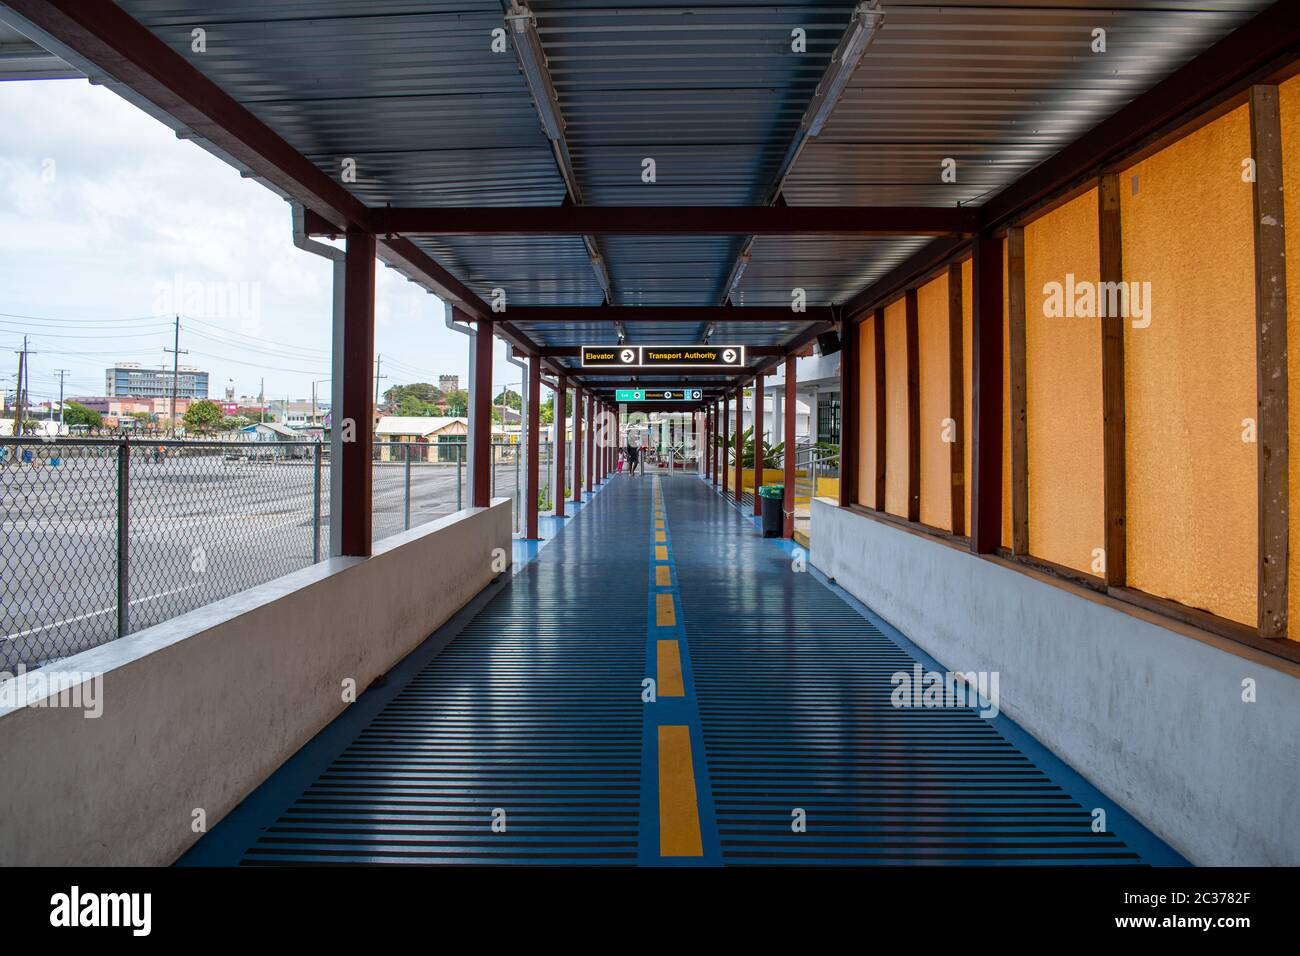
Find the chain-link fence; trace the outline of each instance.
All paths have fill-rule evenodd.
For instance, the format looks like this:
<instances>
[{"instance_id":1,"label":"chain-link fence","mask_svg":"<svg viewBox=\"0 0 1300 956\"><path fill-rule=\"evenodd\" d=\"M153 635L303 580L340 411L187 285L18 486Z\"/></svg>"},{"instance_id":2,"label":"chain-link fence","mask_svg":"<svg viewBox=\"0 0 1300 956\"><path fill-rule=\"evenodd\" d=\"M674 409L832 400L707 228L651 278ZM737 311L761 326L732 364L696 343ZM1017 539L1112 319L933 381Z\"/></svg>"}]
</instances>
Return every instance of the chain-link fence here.
<instances>
[{"instance_id":1,"label":"chain-link fence","mask_svg":"<svg viewBox=\"0 0 1300 956\"><path fill-rule=\"evenodd\" d=\"M230 442L0 439L0 670L39 666L168 619L314 563L329 554L329 447L318 442ZM373 540L377 540L459 510L470 501L464 445L377 442L373 454ZM515 525L521 525L525 469L518 444L500 444L493 447L492 494L514 499ZM548 445L539 454L543 501L549 496Z\"/></svg>"}]
</instances>

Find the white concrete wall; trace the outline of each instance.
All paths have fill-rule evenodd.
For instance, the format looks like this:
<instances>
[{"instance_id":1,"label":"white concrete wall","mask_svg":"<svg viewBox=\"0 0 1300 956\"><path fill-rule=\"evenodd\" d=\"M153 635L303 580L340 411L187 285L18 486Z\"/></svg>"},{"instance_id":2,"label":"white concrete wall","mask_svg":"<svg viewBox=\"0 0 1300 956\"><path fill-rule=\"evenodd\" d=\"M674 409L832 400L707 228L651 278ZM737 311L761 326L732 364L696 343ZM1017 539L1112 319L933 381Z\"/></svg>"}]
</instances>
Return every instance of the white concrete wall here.
<instances>
[{"instance_id":1,"label":"white concrete wall","mask_svg":"<svg viewBox=\"0 0 1300 956\"><path fill-rule=\"evenodd\" d=\"M343 680L353 679L358 695L453 615L494 578L493 549L502 547L507 567L511 552L511 504L500 498L489 508L469 509L381 541L370 559L335 558L52 665L44 671L103 673L103 715L89 720L80 710L17 706L0 711L0 865L170 864L199 837L191 828L193 810L203 808L209 828L344 709Z\"/></svg>"},{"instance_id":2,"label":"white concrete wall","mask_svg":"<svg viewBox=\"0 0 1300 956\"><path fill-rule=\"evenodd\" d=\"M817 499L812 506L811 563L951 670L1000 671L1001 709L1191 861L1203 865L1300 865L1300 682L1295 668L1263 654L1208 635L1202 640L1161 624L1157 615L1125 613L1103 596L1090 597ZM1257 701L1242 702L1242 680L1256 682Z\"/></svg>"}]
</instances>

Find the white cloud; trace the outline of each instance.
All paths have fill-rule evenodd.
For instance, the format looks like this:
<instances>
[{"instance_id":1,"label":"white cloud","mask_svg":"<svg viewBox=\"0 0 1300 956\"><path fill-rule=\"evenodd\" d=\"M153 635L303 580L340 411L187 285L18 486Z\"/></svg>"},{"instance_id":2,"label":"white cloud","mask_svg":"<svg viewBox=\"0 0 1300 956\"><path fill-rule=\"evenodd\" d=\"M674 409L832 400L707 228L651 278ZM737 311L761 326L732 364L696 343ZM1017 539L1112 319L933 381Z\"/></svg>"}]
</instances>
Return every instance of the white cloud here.
<instances>
[{"instance_id":1,"label":"white cloud","mask_svg":"<svg viewBox=\"0 0 1300 956\"><path fill-rule=\"evenodd\" d=\"M181 287L192 282L256 288L261 321L203 317L249 348L209 340L183 327L181 347L192 349L188 361L210 371L212 394L221 395L229 379L241 393L255 393L263 376L268 394L308 396L312 379L327 377L332 295L330 263L292 246L289 207L281 199L104 88L81 81L0 82L0 313L42 317L30 321L0 316L0 353L8 354L28 332L34 341L33 394L40 399L57 392L56 368L67 368L69 394L103 392L103 368L119 359L162 365L170 338L167 320L117 325L107 321L151 315L160 285ZM452 372L467 380L467 338L444 327L442 302L391 270L377 267L376 349L395 358L382 387ZM517 382L519 370L504 362L505 349L498 342L496 379ZM12 388L12 370L0 369L0 384Z\"/></svg>"}]
</instances>

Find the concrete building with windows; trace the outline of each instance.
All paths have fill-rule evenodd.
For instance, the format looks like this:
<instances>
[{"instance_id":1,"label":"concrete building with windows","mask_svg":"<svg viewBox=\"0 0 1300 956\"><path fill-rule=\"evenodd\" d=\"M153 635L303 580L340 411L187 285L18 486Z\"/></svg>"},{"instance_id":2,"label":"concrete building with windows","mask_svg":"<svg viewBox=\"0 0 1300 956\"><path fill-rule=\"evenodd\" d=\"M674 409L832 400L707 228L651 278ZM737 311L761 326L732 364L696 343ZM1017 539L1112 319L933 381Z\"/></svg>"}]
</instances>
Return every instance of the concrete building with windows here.
<instances>
[{"instance_id":1,"label":"concrete building with windows","mask_svg":"<svg viewBox=\"0 0 1300 956\"><path fill-rule=\"evenodd\" d=\"M189 399L203 399L208 397L209 373L193 366L179 365L174 376L171 367L150 368L134 362L121 362L105 370L106 395L113 397L147 398L160 397L171 397L175 380L177 397Z\"/></svg>"}]
</instances>

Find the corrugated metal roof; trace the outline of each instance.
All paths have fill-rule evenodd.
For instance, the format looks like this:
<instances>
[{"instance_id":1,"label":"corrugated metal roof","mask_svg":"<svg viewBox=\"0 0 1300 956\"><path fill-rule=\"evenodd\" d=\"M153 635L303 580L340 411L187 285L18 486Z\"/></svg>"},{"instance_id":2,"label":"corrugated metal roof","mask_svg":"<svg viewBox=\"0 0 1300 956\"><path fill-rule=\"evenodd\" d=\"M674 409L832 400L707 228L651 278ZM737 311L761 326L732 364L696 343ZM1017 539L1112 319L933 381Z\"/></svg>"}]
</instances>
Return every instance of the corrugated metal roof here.
<instances>
[{"instance_id":1,"label":"corrugated metal roof","mask_svg":"<svg viewBox=\"0 0 1300 956\"><path fill-rule=\"evenodd\" d=\"M505 24L499 0L119 0L121 5L327 172L337 176L343 157L357 160L359 178L348 187L368 205L559 205L567 191L513 52L491 52L491 31ZM886 0L883 26L822 136L809 142L783 184L789 204L979 204L1268 5L1267 0L1148 0L918 3ZM855 6L852 2L766 5L708 1L674 8L653 3L536 0L531 5L566 125L569 150L584 201L596 205L676 204L745 205L766 201L796 128ZM503 287L513 305L598 305L604 300L581 237L454 237L415 241L484 297ZM848 239L762 237L733 299L739 304L784 305L795 287L806 289L810 306L842 303L926 242L924 238ZM706 305L717 303L745 236L601 237L617 304ZM554 322L527 330L545 346L614 340L612 328ZM795 320L779 326L719 326L713 338L768 345L787 341L805 326ZM665 342L704 332L692 325L628 322L630 341ZM191 53L190 29L207 30L207 53ZM957 161L957 182L940 181L940 162L949 156ZM1092 30L1106 29L1107 53L1091 52ZM790 49L794 29L807 31L807 53ZM656 160L656 182L641 179L645 158Z\"/></svg>"},{"instance_id":2,"label":"corrugated metal roof","mask_svg":"<svg viewBox=\"0 0 1300 956\"><path fill-rule=\"evenodd\" d=\"M8 25L0 21L0 80L22 80L74 78L81 75L78 71L30 40Z\"/></svg>"}]
</instances>

